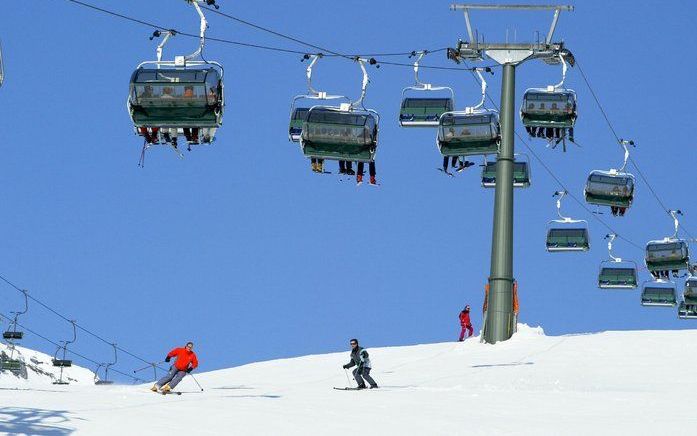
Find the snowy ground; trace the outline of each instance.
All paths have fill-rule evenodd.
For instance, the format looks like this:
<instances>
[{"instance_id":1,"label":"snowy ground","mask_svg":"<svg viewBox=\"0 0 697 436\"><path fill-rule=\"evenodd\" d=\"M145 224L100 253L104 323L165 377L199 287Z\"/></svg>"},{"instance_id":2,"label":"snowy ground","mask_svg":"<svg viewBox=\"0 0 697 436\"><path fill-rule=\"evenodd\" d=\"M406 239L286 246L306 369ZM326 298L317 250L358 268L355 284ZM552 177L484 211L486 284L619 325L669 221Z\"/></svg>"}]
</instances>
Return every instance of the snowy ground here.
<instances>
[{"instance_id":1,"label":"snowy ground","mask_svg":"<svg viewBox=\"0 0 697 436\"><path fill-rule=\"evenodd\" d=\"M102 387L76 384L60 388L47 383L23 383L13 376L0 376L0 432L38 434L136 434L149 435L186 432L193 435L418 435L528 434L533 435L586 434L652 434L693 435L697 433L697 331L655 331L613 332L553 337L544 335L541 329L522 326L513 340L493 346L480 344L477 340L393 348L370 348L375 377L382 389L367 391L335 391L331 387L347 385L341 365L348 361L348 352L265 362L196 375L206 391L200 392L192 380L186 378L179 388L186 394L166 397L149 392L146 386L116 386Z\"/></svg>"}]
</instances>

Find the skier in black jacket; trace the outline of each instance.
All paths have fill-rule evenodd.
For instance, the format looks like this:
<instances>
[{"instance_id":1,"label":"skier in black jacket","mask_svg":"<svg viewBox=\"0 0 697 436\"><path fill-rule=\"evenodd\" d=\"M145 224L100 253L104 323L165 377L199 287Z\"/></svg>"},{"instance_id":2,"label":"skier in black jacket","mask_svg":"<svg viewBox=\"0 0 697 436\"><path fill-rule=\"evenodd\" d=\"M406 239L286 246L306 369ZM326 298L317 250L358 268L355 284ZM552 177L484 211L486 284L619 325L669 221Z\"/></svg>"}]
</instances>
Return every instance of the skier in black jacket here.
<instances>
[{"instance_id":1,"label":"skier in black jacket","mask_svg":"<svg viewBox=\"0 0 697 436\"><path fill-rule=\"evenodd\" d=\"M343 366L344 370L356 366L357 368L353 370L353 375L358 385L358 389L366 389L365 380L370 384L370 389L378 388L378 385L370 375L371 368L371 364L367 350L359 346L357 339L351 339L350 344L352 348L351 355L351 361Z\"/></svg>"}]
</instances>

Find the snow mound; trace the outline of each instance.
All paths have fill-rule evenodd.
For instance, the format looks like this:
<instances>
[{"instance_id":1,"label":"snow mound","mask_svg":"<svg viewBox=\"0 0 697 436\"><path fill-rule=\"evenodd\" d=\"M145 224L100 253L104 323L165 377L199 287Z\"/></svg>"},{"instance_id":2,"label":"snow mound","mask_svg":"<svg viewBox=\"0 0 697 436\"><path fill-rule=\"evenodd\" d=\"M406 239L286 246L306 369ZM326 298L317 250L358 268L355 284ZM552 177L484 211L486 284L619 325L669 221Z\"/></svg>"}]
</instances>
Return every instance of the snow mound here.
<instances>
[{"instance_id":1,"label":"snow mound","mask_svg":"<svg viewBox=\"0 0 697 436\"><path fill-rule=\"evenodd\" d=\"M349 351L262 362L195 375L205 390L201 391L190 376L179 385L182 396L161 396L148 391L149 386L82 386L78 384L47 389L0 391L0 432L38 434L132 434L163 435L172 433L262 435L409 435L524 435L651 434L694 435L697 380L694 376L694 364L697 360L697 331L633 331L557 336L546 336L541 328L520 325L514 339L494 345L480 343L477 338L456 342L397 347L373 348L367 344L373 365L372 375L381 387L377 390L351 391L333 390L350 384L342 367L348 360Z\"/></svg>"},{"instance_id":2,"label":"snow mound","mask_svg":"<svg viewBox=\"0 0 697 436\"><path fill-rule=\"evenodd\" d=\"M21 360L22 364L21 370L17 373L9 371L0 371L0 388L24 388L33 387L50 386L60 378L60 368L53 367L52 362L53 357L46 354L19 346L15 346L14 352L7 344L0 344L0 356ZM94 373L87 369L74 365L71 367L63 369L63 380L73 384L89 385L94 383Z\"/></svg>"}]
</instances>

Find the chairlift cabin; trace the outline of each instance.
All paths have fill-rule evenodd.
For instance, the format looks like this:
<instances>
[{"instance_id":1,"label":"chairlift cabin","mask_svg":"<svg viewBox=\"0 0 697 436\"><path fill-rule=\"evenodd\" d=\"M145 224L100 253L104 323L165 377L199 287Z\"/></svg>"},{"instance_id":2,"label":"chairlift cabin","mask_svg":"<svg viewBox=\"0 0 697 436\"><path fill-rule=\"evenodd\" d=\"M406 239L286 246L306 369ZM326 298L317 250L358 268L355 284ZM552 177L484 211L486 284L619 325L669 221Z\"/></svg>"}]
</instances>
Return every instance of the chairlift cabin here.
<instances>
[{"instance_id":1,"label":"chairlift cabin","mask_svg":"<svg viewBox=\"0 0 697 436\"><path fill-rule=\"evenodd\" d=\"M2 333L4 334L2 335L4 340L22 340L23 338L23 333L22 331L12 330L8 330Z\"/></svg>"},{"instance_id":2,"label":"chairlift cabin","mask_svg":"<svg viewBox=\"0 0 697 436\"><path fill-rule=\"evenodd\" d=\"M429 83L424 83L419 80L419 64L421 60L427 53L427 51L420 52L412 52L411 56L417 56L414 66L415 85L404 88L402 92L402 97L400 109L399 120L400 126L405 127L438 127L440 118L443 113L454 111L454 92L452 88L443 86L435 86Z\"/></svg>"},{"instance_id":3,"label":"chairlift cabin","mask_svg":"<svg viewBox=\"0 0 697 436\"><path fill-rule=\"evenodd\" d=\"M217 128L221 126L224 106L223 93L222 67L212 64L196 63L185 68L165 68L140 66L132 75L130 85L129 111L137 133L143 135L143 127L152 135L158 135L160 129L167 129L173 137L180 134L186 134L188 143L211 142Z\"/></svg>"},{"instance_id":4,"label":"chairlift cabin","mask_svg":"<svg viewBox=\"0 0 697 436\"><path fill-rule=\"evenodd\" d=\"M598 287L602 289L635 289L638 285L638 272L637 264L632 261L628 261L618 257L614 256L612 250L614 240L618 237L613 232L605 236L608 241L608 249L609 259L605 261L601 262L598 278Z\"/></svg>"},{"instance_id":5,"label":"chairlift cabin","mask_svg":"<svg viewBox=\"0 0 697 436\"><path fill-rule=\"evenodd\" d=\"M205 44L205 33L208 25L200 5L218 7L213 0L187 0L187 3L194 7L200 20L199 44L196 51L186 56L175 56L173 61L162 61L163 48L170 38L176 35L175 31L155 31L151 39L165 35L157 49L156 61L142 62L131 75L129 95L127 105L134 127L135 133L143 137L145 141L141 158L141 165L144 158L144 152L149 146L162 143L169 144L178 153L178 137L183 134L190 149L192 144L210 143L214 140L217 129L222 125L224 105L223 66L217 62L204 60L201 55Z\"/></svg>"},{"instance_id":6,"label":"chairlift cabin","mask_svg":"<svg viewBox=\"0 0 697 436\"><path fill-rule=\"evenodd\" d=\"M516 188L527 188L531 185L530 168L529 159L517 160L513 163L513 186ZM492 161L490 162L485 160L482 170L482 186L486 188L495 188L496 182L497 161Z\"/></svg>"},{"instance_id":7,"label":"chairlift cabin","mask_svg":"<svg viewBox=\"0 0 697 436\"><path fill-rule=\"evenodd\" d=\"M550 87L546 89L542 88L528 89L524 95L520 113L522 122L526 128L540 128L563 129L572 128L575 124L577 116L577 100L575 91L568 89ZM545 134L535 136L549 136Z\"/></svg>"},{"instance_id":8,"label":"chairlift cabin","mask_svg":"<svg viewBox=\"0 0 697 436\"><path fill-rule=\"evenodd\" d=\"M689 268L689 248L687 242L683 240L670 238L658 241L651 241L646 245L645 259L645 263L648 270L652 273L666 272L671 271L675 273Z\"/></svg>"},{"instance_id":9,"label":"chairlift cabin","mask_svg":"<svg viewBox=\"0 0 697 436\"><path fill-rule=\"evenodd\" d=\"M654 306L671 307L677 305L676 294L676 288L673 282L661 280L656 280L644 283L641 296L641 304L644 306Z\"/></svg>"},{"instance_id":10,"label":"chairlift cabin","mask_svg":"<svg viewBox=\"0 0 697 436\"><path fill-rule=\"evenodd\" d=\"M443 156L463 156L497 154L499 149L500 137L500 126L498 112L489 110L477 110L475 111L457 111L444 113L440 118L437 139L437 145L440 152Z\"/></svg>"},{"instance_id":11,"label":"chairlift cabin","mask_svg":"<svg viewBox=\"0 0 697 436\"><path fill-rule=\"evenodd\" d=\"M577 220L561 215L561 202L567 191L556 191L553 196L558 197L556 202L557 212L561 219L553 220L548 223L546 239L546 248L548 252L584 252L590 250L590 240L587 220Z\"/></svg>"},{"instance_id":12,"label":"chairlift cabin","mask_svg":"<svg viewBox=\"0 0 697 436\"><path fill-rule=\"evenodd\" d=\"M350 105L346 104L340 107L324 106L314 106L308 112L307 117L303 124L300 143L304 155L309 158L363 162L374 162L377 148L379 117L376 111L353 109Z\"/></svg>"},{"instance_id":13,"label":"chairlift cabin","mask_svg":"<svg viewBox=\"0 0 697 436\"><path fill-rule=\"evenodd\" d=\"M613 171L606 171L594 170L588 176L584 192L585 199L587 203L596 205L626 208L631 207L634 197L635 178L630 174Z\"/></svg>"},{"instance_id":14,"label":"chairlift cabin","mask_svg":"<svg viewBox=\"0 0 697 436\"><path fill-rule=\"evenodd\" d=\"M690 276L686 281L683 295L683 299L680 303L678 311L678 317L681 319L697 319L697 276Z\"/></svg>"}]
</instances>

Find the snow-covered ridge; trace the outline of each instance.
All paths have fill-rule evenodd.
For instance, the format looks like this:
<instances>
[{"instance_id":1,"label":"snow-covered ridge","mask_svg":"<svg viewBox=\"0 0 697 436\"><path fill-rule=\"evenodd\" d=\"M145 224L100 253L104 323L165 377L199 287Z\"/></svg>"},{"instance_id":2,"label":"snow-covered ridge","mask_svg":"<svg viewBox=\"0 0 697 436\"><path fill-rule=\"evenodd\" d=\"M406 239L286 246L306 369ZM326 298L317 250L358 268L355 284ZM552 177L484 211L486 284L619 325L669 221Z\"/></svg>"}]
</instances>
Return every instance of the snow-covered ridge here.
<instances>
[{"instance_id":1,"label":"snow-covered ridge","mask_svg":"<svg viewBox=\"0 0 697 436\"><path fill-rule=\"evenodd\" d=\"M49 386L59 379L60 375L60 368L53 367L52 362L53 356L26 348L19 346L15 346L14 353L8 344L0 343L0 356L5 356L20 360L23 363L21 369L17 374L9 371L0 371L0 387L28 387ZM63 369L63 380L67 381L72 384L87 385L94 383L94 373L87 369L75 365Z\"/></svg>"},{"instance_id":2,"label":"snow-covered ridge","mask_svg":"<svg viewBox=\"0 0 697 436\"><path fill-rule=\"evenodd\" d=\"M110 434L167 434L186 432L191 434L278 435L488 435L515 434L544 435L584 435L651 434L692 435L697 421L697 378L695 374L697 331L633 331L557 336L546 336L542 329L520 325L518 333L509 341L495 345L480 344L476 337L466 341L398 347L368 348L373 365L373 375L381 389L365 391L333 391L348 384L342 365L349 361L349 351L256 363L195 375L205 389L202 393L188 376L177 388L185 393L180 396L163 396L150 392L147 386L94 386L77 384L43 389L6 391L9 378L0 378L0 432Z\"/></svg>"}]
</instances>

